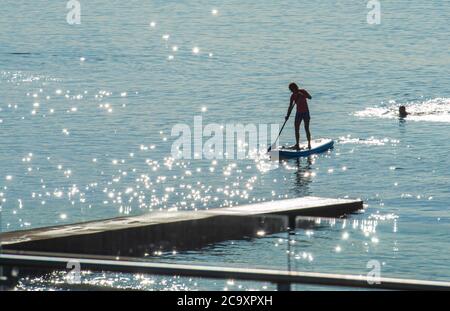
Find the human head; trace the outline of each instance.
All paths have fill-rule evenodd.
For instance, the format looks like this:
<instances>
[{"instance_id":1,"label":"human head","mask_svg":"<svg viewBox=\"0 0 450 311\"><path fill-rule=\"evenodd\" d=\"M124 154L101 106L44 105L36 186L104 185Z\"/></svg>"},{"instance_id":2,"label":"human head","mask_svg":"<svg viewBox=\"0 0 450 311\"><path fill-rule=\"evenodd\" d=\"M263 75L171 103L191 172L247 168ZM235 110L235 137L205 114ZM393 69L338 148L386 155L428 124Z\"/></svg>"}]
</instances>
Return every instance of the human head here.
<instances>
[{"instance_id":1,"label":"human head","mask_svg":"<svg viewBox=\"0 0 450 311\"><path fill-rule=\"evenodd\" d=\"M298 85L295 83L293 82L289 84L289 89L292 90L290 91L294 93L298 91L299 89Z\"/></svg>"},{"instance_id":2,"label":"human head","mask_svg":"<svg viewBox=\"0 0 450 311\"><path fill-rule=\"evenodd\" d=\"M402 105L402 106L399 107L399 114L402 118L403 117L407 115L406 108L406 107Z\"/></svg>"}]
</instances>

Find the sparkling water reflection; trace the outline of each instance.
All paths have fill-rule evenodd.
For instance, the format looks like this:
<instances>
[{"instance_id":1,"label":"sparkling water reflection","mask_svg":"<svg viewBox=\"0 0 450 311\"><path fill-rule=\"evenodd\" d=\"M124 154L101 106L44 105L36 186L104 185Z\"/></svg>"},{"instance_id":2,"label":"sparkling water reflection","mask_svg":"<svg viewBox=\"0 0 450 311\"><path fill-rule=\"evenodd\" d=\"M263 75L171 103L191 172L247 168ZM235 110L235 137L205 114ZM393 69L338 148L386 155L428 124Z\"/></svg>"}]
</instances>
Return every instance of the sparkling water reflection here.
<instances>
[{"instance_id":1,"label":"sparkling water reflection","mask_svg":"<svg viewBox=\"0 0 450 311\"><path fill-rule=\"evenodd\" d=\"M422 2L402 0L383 4L383 22L375 28L366 24L366 5L356 0L337 4L333 1L301 3L302 19L285 8L298 6L298 2L235 2L219 3L183 1L168 3L151 2L139 5L98 0L83 4L82 23L76 27L64 24L65 12L59 3L39 0L36 6L17 5L16 1L4 0L2 6L0 45L0 178L1 231L8 231L164 210L196 210L309 195L361 198L366 202L366 213L350 218L368 222L378 218L378 227L392 226L392 234L371 236L365 242L370 252L378 248L380 257L396 256L395 269L386 271L427 278L445 276L448 240L441 225L450 219L448 207L450 177L448 173L449 71L448 6L439 1ZM314 137L329 137L336 140L334 151L313 158L286 162L274 169L265 158L230 161L174 160L170 155L172 125L179 123L192 124L193 116L201 114L206 123L281 123L288 104L287 84L296 80L311 92L312 133ZM299 249L294 256L307 267L323 270L348 266L353 273L365 268L351 264L354 257L365 258L367 249L349 247L354 235L351 231L339 232L329 229L330 244L322 249L315 239L320 233L310 232L311 249ZM272 264L279 268L285 267L286 259L275 246L267 248L274 252L264 260L259 256L266 246L263 239L244 243L251 252L236 252L227 243L222 254L230 254L229 260L250 266ZM283 145L293 142L293 125L290 120L281 138ZM401 103L412 113L403 121L397 120L396 111ZM393 241L411 241L397 247ZM424 263L424 254L433 259ZM408 270L412 265L417 270L415 274ZM15 21L21 15L20 27Z\"/></svg>"}]
</instances>

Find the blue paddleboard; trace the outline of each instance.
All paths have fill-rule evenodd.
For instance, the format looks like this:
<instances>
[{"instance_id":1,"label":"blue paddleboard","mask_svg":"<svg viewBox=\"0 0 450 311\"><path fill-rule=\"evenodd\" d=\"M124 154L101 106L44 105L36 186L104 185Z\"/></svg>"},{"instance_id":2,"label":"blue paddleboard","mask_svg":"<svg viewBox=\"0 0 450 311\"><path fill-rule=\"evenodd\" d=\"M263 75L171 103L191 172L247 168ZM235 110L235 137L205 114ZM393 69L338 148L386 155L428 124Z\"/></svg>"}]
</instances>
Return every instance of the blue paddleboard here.
<instances>
[{"instance_id":1,"label":"blue paddleboard","mask_svg":"<svg viewBox=\"0 0 450 311\"><path fill-rule=\"evenodd\" d=\"M335 142L331 139L316 139L311 141L311 150L307 149L307 144L300 144L300 150L292 149L283 146L276 149L270 151L270 156L273 158L293 158L306 157L311 155L316 154L322 153L332 148Z\"/></svg>"}]
</instances>

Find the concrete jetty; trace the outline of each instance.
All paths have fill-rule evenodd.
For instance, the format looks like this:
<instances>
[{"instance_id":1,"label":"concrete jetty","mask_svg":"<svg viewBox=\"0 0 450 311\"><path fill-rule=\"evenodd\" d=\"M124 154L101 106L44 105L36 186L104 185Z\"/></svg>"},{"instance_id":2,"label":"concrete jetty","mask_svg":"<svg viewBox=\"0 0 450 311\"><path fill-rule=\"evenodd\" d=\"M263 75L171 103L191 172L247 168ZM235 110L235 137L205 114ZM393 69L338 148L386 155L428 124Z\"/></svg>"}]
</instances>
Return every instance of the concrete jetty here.
<instances>
[{"instance_id":1,"label":"concrete jetty","mask_svg":"<svg viewBox=\"0 0 450 311\"><path fill-rule=\"evenodd\" d=\"M208 244L229 240L254 237L277 232L282 232L295 227L295 216L340 217L363 209L362 200L333 199L314 197L299 198L268 202L225 208L220 208L201 211L185 211L148 213L140 216L124 217L96 221L10 232L0 234L0 241L2 249L25 251L120 256L139 256L152 255L156 252L191 250L200 248Z\"/></svg>"}]
</instances>

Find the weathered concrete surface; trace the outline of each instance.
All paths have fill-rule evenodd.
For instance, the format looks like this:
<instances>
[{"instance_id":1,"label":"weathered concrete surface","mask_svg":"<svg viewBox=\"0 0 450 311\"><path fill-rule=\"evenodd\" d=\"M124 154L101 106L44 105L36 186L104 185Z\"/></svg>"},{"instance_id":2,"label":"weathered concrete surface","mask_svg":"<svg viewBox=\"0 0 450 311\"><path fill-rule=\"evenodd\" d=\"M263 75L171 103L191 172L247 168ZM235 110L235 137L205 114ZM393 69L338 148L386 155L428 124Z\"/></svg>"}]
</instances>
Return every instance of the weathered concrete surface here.
<instances>
[{"instance_id":1,"label":"weathered concrete surface","mask_svg":"<svg viewBox=\"0 0 450 311\"><path fill-rule=\"evenodd\" d=\"M304 198L289 199L277 201L265 202L256 204L244 205L234 207L215 209L210 211L210 213L224 215L259 215L264 214L294 216L305 216L328 217L338 217L355 212L363 208L362 200L336 199L313 197L302 197Z\"/></svg>"},{"instance_id":2,"label":"weathered concrete surface","mask_svg":"<svg viewBox=\"0 0 450 311\"><path fill-rule=\"evenodd\" d=\"M295 216L306 216L337 217L352 213L363 208L362 200L327 199L314 197L301 198L269 202L203 211L181 212L160 212L131 217L122 217L98 221L12 232L0 234L0 241L2 248L7 249L30 251L75 253L80 254L128 256L142 256L146 254L152 254L156 251L185 250L199 248L208 244L233 239L240 239L259 235L285 231L295 223Z\"/></svg>"}]
</instances>

